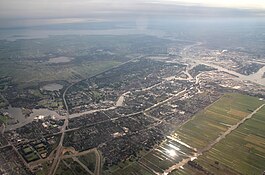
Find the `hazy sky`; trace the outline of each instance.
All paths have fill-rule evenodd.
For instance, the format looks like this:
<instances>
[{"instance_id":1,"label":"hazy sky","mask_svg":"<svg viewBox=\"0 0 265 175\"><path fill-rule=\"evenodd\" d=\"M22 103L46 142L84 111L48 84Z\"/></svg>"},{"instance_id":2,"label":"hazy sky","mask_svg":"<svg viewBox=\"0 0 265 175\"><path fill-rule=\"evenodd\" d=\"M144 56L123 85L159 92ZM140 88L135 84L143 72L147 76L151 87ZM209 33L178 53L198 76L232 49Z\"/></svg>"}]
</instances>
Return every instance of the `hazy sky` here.
<instances>
[{"instance_id":1,"label":"hazy sky","mask_svg":"<svg viewBox=\"0 0 265 175\"><path fill-rule=\"evenodd\" d=\"M206 6L217 7L225 7L234 8L253 9L265 9L265 1L263 0L156 0L162 3L174 3L179 2L177 3L194 4L198 4Z\"/></svg>"},{"instance_id":2,"label":"hazy sky","mask_svg":"<svg viewBox=\"0 0 265 175\"><path fill-rule=\"evenodd\" d=\"M33 18L35 14L36 17L43 16L56 15L60 15L60 13L74 15L81 15L86 14L90 12L104 12L115 11L138 10L142 10L142 8L149 10L147 6L151 4L162 5L189 5L217 7L226 7L240 9L258 9L265 10L265 0L0 0L0 17L15 17L31 15Z\"/></svg>"},{"instance_id":3,"label":"hazy sky","mask_svg":"<svg viewBox=\"0 0 265 175\"><path fill-rule=\"evenodd\" d=\"M0 0L0 28L5 25L8 25L13 22L19 24L16 20L21 19L32 20L28 23L33 23L36 18L38 23L41 17L45 23L78 22L83 19L94 21L110 19L125 18L130 18L139 16L156 17L160 17L164 15L175 16L244 16L265 16L265 0ZM67 20L61 21L57 19L67 18ZM20 24L25 22L20 20ZM53 19L49 21L45 19Z\"/></svg>"},{"instance_id":4,"label":"hazy sky","mask_svg":"<svg viewBox=\"0 0 265 175\"><path fill-rule=\"evenodd\" d=\"M148 5L174 5L183 5L189 6L194 5L199 6L222 7L226 7L240 9L255 9L265 10L265 0L0 0L0 17L18 17L29 16L36 17L58 15L63 14L76 15L80 15L87 14L90 12L101 12L120 11L141 10L145 9L149 11L150 10Z\"/></svg>"}]
</instances>

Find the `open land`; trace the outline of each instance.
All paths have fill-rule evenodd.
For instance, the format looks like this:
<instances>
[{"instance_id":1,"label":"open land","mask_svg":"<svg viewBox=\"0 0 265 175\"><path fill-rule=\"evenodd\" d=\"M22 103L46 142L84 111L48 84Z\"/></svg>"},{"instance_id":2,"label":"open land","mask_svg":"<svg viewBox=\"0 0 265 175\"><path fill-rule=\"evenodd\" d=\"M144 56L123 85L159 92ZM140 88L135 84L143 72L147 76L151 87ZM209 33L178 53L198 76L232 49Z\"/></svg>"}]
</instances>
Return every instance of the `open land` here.
<instances>
[{"instance_id":1,"label":"open land","mask_svg":"<svg viewBox=\"0 0 265 175\"><path fill-rule=\"evenodd\" d=\"M206 171L211 172L215 174L261 174L264 172L265 151L264 150L264 126L263 128L264 120L264 116L265 108L263 107L250 119L241 125L224 139L217 144L211 149L203 155L193 162L188 163L184 168L179 174L192 174L204 174L201 172ZM203 167L201 169L197 167Z\"/></svg>"}]
</instances>

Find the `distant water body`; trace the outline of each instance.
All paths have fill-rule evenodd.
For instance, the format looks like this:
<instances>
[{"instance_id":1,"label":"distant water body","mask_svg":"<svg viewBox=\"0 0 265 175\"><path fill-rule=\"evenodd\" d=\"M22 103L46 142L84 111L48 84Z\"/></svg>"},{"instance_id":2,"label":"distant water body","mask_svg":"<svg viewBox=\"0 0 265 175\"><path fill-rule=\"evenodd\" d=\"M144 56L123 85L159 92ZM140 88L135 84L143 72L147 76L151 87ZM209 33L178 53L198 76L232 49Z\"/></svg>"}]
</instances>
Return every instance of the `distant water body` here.
<instances>
[{"instance_id":1,"label":"distant water body","mask_svg":"<svg viewBox=\"0 0 265 175\"><path fill-rule=\"evenodd\" d=\"M29 117L25 117L22 112L22 109L20 108L16 108L9 106L8 110L5 112L8 112L13 121L17 121L19 122L15 124L11 124L6 126L6 130L13 130L17 128L21 127L27 124L32 122L36 116L37 117L41 115L44 116L53 116L60 119L60 118L64 118L57 113L57 112L49 110L50 109L33 109L32 112Z\"/></svg>"},{"instance_id":2,"label":"distant water body","mask_svg":"<svg viewBox=\"0 0 265 175\"><path fill-rule=\"evenodd\" d=\"M157 36L159 37L175 35L179 37L185 37L185 33L195 33L196 36L206 32L222 32L231 30L236 32L241 31L245 33L249 33L249 31L253 31L257 32L261 35L265 35L265 18L176 18L170 17L172 18L154 19L150 19L142 21L126 21L102 23L81 23L50 25L45 25L36 27L20 28L12 28L8 29L0 28L0 40L7 40L12 41L20 39L26 39L45 38L54 35L120 35L141 34Z\"/></svg>"},{"instance_id":3,"label":"distant water body","mask_svg":"<svg viewBox=\"0 0 265 175\"><path fill-rule=\"evenodd\" d=\"M63 85L56 83L51 83L53 84L48 84L42 87L42 89L49 91L58 91L63 88Z\"/></svg>"},{"instance_id":4,"label":"distant water body","mask_svg":"<svg viewBox=\"0 0 265 175\"><path fill-rule=\"evenodd\" d=\"M165 34L161 31L149 30L127 29L119 29L99 30L40 30L28 29L30 30L23 29L19 29L5 30L1 29L0 32L0 40L4 40L13 41L20 39L33 39L46 38L50 36L67 35L122 35L143 34L148 35L161 36Z\"/></svg>"}]
</instances>

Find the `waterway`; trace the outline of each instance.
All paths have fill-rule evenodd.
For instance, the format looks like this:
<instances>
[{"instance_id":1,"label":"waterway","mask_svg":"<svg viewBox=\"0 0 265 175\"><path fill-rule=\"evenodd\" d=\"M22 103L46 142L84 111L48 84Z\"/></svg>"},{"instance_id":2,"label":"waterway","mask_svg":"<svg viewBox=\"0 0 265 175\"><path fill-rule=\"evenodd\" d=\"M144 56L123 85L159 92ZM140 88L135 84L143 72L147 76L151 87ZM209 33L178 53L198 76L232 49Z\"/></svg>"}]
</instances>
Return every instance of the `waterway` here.
<instances>
[{"instance_id":1,"label":"waterway","mask_svg":"<svg viewBox=\"0 0 265 175\"><path fill-rule=\"evenodd\" d=\"M195 60L195 63L196 65L203 64L207 66L209 66L215 68L219 71L222 71L238 77L239 78L235 78L233 79L238 79L242 81L248 81L259 84L260 85L261 85L265 86L265 78L262 78L263 74L265 71L265 66L260 69L259 70L259 71L253 74L249 75L243 75L231 70L226 69L220 66L206 62L198 61L200 60ZM194 60L193 61L194 63Z\"/></svg>"},{"instance_id":2,"label":"waterway","mask_svg":"<svg viewBox=\"0 0 265 175\"><path fill-rule=\"evenodd\" d=\"M49 63L64 63L69 62L75 59L71 57L66 57L62 56L60 57L50 58L48 62Z\"/></svg>"},{"instance_id":3,"label":"waterway","mask_svg":"<svg viewBox=\"0 0 265 175\"><path fill-rule=\"evenodd\" d=\"M16 108L9 106L6 112L8 112L10 117L11 117L10 121L18 121L18 123L14 124L10 123L12 124L7 125L5 130L13 130L17 128L21 127L27 124L32 122L34 119L34 118L42 115L43 116L54 116L54 117L59 119L63 119L64 117L59 115L57 112L49 110L50 109L33 109L32 112L29 117L25 117L22 112L22 109L20 108Z\"/></svg>"},{"instance_id":4,"label":"waterway","mask_svg":"<svg viewBox=\"0 0 265 175\"><path fill-rule=\"evenodd\" d=\"M53 84L48 84L42 87L42 89L49 91L58 91L63 88L63 85L56 83L51 83Z\"/></svg>"}]
</instances>

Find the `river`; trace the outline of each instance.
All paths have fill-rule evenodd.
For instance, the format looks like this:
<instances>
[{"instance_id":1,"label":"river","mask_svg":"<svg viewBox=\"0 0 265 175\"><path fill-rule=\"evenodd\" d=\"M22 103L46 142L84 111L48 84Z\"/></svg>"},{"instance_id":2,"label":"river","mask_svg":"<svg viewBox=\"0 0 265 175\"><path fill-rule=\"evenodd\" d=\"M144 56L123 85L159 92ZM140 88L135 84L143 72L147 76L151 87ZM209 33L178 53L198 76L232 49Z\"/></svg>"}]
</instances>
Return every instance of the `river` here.
<instances>
[{"instance_id":1,"label":"river","mask_svg":"<svg viewBox=\"0 0 265 175\"><path fill-rule=\"evenodd\" d=\"M248 81L259 84L260 85L265 86L265 78L262 78L263 74L265 71L265 66L260 69L259 70L259 71L253 74L249 75L243 75L234 71L226 69L222 67L211 63L205 62L198 60L194 60L191 62L195 62L196 65L202 64L208 66L212 67L218 70L218 71L222 71L238 77L233 79L238 79L244 81Z\"/></svg>"}]
</instances>

